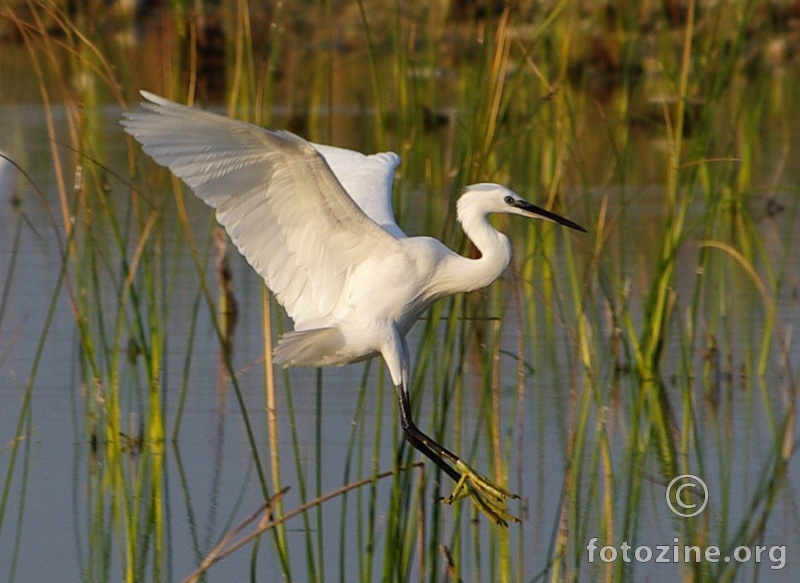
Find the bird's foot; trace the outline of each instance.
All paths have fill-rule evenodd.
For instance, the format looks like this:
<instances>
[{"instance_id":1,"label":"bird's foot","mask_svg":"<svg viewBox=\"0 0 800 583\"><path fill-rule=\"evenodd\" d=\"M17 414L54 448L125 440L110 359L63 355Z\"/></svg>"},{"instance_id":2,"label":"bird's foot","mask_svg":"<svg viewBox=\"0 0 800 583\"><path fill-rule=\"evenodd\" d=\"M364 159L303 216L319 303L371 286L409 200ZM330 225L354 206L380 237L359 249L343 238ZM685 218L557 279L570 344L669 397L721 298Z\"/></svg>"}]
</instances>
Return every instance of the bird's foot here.
<instances>
[{"instance_id":1,"label":"bird's foot","mask_svg":"<svg viewBox=\"0 0 800 583\"><path fill-rule=\"evenodd\" d=\"M496 524L507 527L509 521L514 522L521 522L518 518L512 515L506 510L505 505L507 499L518 499L519 496L500 486L493 483L486 477L475 471L460 459L454 464L461 475L451 495L442 499L443 503L450 504L465 497L469 497L477 507L483 513Z\"/></svg>"}]
</instances>

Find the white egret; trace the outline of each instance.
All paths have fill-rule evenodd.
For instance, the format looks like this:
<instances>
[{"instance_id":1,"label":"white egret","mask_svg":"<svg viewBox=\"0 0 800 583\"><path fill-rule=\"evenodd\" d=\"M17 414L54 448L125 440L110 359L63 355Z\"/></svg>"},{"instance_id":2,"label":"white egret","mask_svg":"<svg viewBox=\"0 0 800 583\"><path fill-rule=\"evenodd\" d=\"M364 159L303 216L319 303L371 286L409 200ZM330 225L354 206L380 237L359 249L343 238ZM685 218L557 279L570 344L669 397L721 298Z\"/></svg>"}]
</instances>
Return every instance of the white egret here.
<instances>
[{"instance_id":1,"label":"white egret","mask_svg":"<svg viewBox=\"0 0 800 583\"><path fill-rule=\"evenodd\" d=\"M432 237L407 237L394 220L391 204L394 171L401 159L392 152L372 155L311 143L287 131L270 131L257 126L179 104L143 91L142 109L125 114L122 123L126 131L142 144L144 151L183 180L206 204L216 209L216 217L242 255L261 276L294 322L294 330L281 336L274 350L274 361L285 366L343 365L382 355L395 388L405 438L458 483L447 503L468 495L485 514L500 525L513 518L505 509L505 499L516 496L470 468L464 461L418 429L412 418L408 392L410 360L405 335L431 302L448 295L483 288L497 279L508 266L511 256L510 240L491 226L487 218L490 213L506 213L548 220L585 232L580 225L530 203L499 184L477 184L468 187L457 203L457 219L482 256L477 259L463 258Z\"/></svg>"}]
</instances>

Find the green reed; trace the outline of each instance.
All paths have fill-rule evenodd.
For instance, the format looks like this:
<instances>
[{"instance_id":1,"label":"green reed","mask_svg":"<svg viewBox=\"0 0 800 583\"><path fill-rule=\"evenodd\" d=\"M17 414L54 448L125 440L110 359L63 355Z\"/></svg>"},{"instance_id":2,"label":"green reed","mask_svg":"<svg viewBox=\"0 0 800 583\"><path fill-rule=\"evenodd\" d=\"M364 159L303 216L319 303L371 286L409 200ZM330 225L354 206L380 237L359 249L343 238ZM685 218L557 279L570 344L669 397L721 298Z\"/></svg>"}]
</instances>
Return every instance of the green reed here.
<instances>
[{"instance_id":1,"label":"green reed","mask_svg":"<svg viewBox=\"0 0 800 583\"><path fill-rule=\"evenodd\" d=\"M654 446L664 479L668 480L680 467L684 471L705 465L697 441L701 436L695 421L703 414L693 383L698 329L706 325L703 318L720 318L699 294L706 288L725 294L727 273L720 274L708 250L701 246L696 293L690 304L690 322L678 310L674 286L679 253L698 232L696 223L687 218L693 205L704 204L708 209L699 225L705 233L700 238L717 238L726 199L718 195L731 181L729 169L736 167L737 153L718 150L720 141L712 132L721 120L710 121L715 111L710 107L701 111L691 137L682 135L689 115L683 105L691 102L695 91L707 96L709 104L724 97L734 75L735 54L719 70L719 74L703 80L689 76L699 59L692 44L693 12L685 27L683 54L676 65L677 110L663 109L668 148L665 174L665 222L655 226L661 230L661 251L653 277L648 274L649 291L642 295L643 315L635 314L628 305L631 300L628 284L622 279L623 269L607 263L602 246L596 248L592 271L601 266L598 283L603 294L614 293L605 297L612 309L612 324L622 330L624 337L611 330L614 361L635 364L636 377L625 378L613 370L611 389L621 380L623 388L636 378L633 425L628 444L629 465L637 469L629 476L629 490L621 534L615 535L615 487L625 475L614 477L609 451L609 396L601 381L608 375L602 362L594 363L592 354L603 354L602 343L592 348L603 330L601 313L584 312L575 346L588 375L575 407L574 449L567 475L562 553L566 553L571 534L583 528L578 521L582 474L588 471L589 491L594 498L598 482L603 484L597 521L606 542L635 539L647 473L640 465L651 454L650 445ZM668 395L668 385L664 375L665 347L677 342L683 359L679 401ZM601 245L617 226L607 221L606 197L598 210L597 240ZM707 525L686 521L679 523L689 540L708 540ZM606 579L629 579L633 567L621 564L606 566ZM758 258L732 252L742 268L756 278ZM622 173L627 147L616 131L608 133L624 148L614 150ZM574 558L565 567L579 572L584 550L576 544ZM701 580L715 577L709 566L697 566L693 575ZM772 487L782 474L782 462L777 462L768 473ZM758 244L754 238L736 231L736 246ZM732 146L747 148L758 142L751 133ZM774 338L771 322L773 317L768 311L764 332L766 339ZM588 297L575 303L575 310L587 310L594 301ZM592 469L583 469L587 446L591 447ZM785 424L776 433L776 444L786 439ZM587 437L593 418L596 424L595 438ZM624 208L613 221L624 222ZM755 522L765 519L770 503ZM576 288L577 277L570 286L577 300ZM705 200L697 197L697 191L708 193ZM793 407L788 408L786 418L793 418ZM713 144L714 160L706 153ZM778 269L785 270L785 253ZM767 408L774 397L763 398ZM754 499L764 500L764 489ZM564 576L558 570L552 579ZM610 272L619 270L610 280Z\"/></svg>"},{"instance_id":2,"label":"green reed","mask_svg":"<svg viewBox=\"0 0 800 583\"><path fill-rule=\"evenodd\" d=\"M156 217L141 220L141 239L132 241L120 221L129 220L131 215L118 214L106 184L116 178L105 169L97 114L100 110L94 80L106 81L109 68L97 49L64 14L43 5L34 5L34 21L14 20L25 43L39 84L47 118L52 119L55 102L65 103L69 132L66 138L56 135L53 122L48 126L54 173L60 201L60 224L54 220L53 227L66 232L63 276L79 339L81 370L78 377L87 395L83 402L84 431L82 442L91 445L82 455L103 456L102 471L88 475L87 486L107 500L94 506L86 529L98 544L88 544L85 573L108 577L109 533L119 536L119 559L126 580L142 579L146 568L153 580L161 579L164 567L164 520L161 503L164 499L162 471L163 424L160 386L163 333L159 326L165 315L161 291L157 286L160 254L147 248L147 237ZM135 378L141 370L145 376L145 392L123 396L120 392L121 379ZM123 360L125 340L140 346L144 361L142 368ZM81 111L70 98L72 76L86 75ZM138 401L142 420L129 423L130 404ZM44 33L44 22L61 28L62 38ZM134 282L138 268L145 276L140 289ZM131 261L127 260L125 250L130 243L136 248ZM141 452L143 457L130 464L131 452ZM108 290L117 300L108 305Z\"/></svg>"},{"instance_id":3,"label":"green reed","mask_svg":"<svg viewBox=\"0 0 800 583\"><path fill-rule=\"evenodd\" d=\"M15 579L22 536L27 497L27 486L31 468L32 392L37 372L42 359L45 338L52 322L52 317L61 286L59 281L49 304L42 337L37 346L30 375L23 392L19 416L10 442L4 443L0 451L8 454L8 463L0 497L0 536L2 535L7 511L11 502L15 485L15 480L19 480L19 493L15 501L17 516L13 540L13 548L7 570L9 582ZM21 206L18 202L15 209L17 217L14 230L14 241L3 292L3 297L0 303L0 330L6 311L15 275L15 268L19 252L23 224L27 221ZM36 183L17 162L3 154L3 161L9 164L24 177L26 186L34 190L38 196L42 194ZM0 369L6 357L5 351L10 351L14 343L5 348L0 363ZM13 193L15 198L19 193Z\"/></svg>"},{"instance_id":4,"label":"green reed","mask_svg":"<svg viewBox=\"0 0 800 583\"><path fill-rule=\"evenodd\" d=\"M497 180L589 227L589 236L503 220L516 242L511 271L488 291L439 302L415 328L412 404L420 426L493 478L524 494L549 483L536 458L563 457L559 508L554 516L533 499L519 505L524 525L503 531L488 526L464 501L449 508L437 502L453 485L402 441L400 426L381 427L382 412L395 408L392 388L379 361L366 365L357 389L341 491L323 492L324 395L335 388L323 372L311 387L271 370L271 339L287 325L271 299L263 301L265 435L260 434L227 346L225 296L205 275L213 253L213 230L190 221L183 187L147 162L131 142L125 174L110 169L99 110L109 99L124 106L143 82L139 72L121 65L125 51L111 41L93 41L88 15L70 16L44 4L32 4L36 18L27 21L3 4L3 16L17 22L37 78L53 147L49 150L59 198L52 222L63 236L63 275L49 309L66 293L76 326L77 423L89 516L76 518L84 579L166 580L184 576L170 571L170 520L166 510L169 459L175 459L191 524L190 542L197 565L213 573L212 549L201 540L190 481L182 472L178 444L197 377L196 347L207 316L220 347L220 400L223 408L229 390L245 425L253 476L273 518L256 527L228 515L219 538L242 534L254 577L261 554L275 554L285 578L359 580L525 580L539 564L538 580L636 579L640 566L617 562L588 569L584 544L594 535L604 544L635 543L663 487L677 473L705 471L739 454L727 436L745 431L731 413L741 393L751 415L763 409L772 442L768 459L755 461L760 479L745 490L747 513L739 515L730 467L718 467L717 518L667 519L683 542L733 546L761 541L793 456L796 385L788 335L776 308L793 273L792 220L799 215L796 201L769 220L769 245L750 206L766 144L761 132L767 118L777 128L778 158L785 167L792 145L785 118L789 96L777 99L769 83L746 79L747 33L757 2L695 7L677 24L665 14L651 26L658 72L642 77L637 14L623 7L615 13L563 1L547 14L526 3L452 26L434 7L411 7L412 19L397 5L356 3L363 66L349 79L333 78L346 58L331 49L297 50L290 13L279 6L272 15L268 49L256 49L259 28L246 2L224 6L226 105L235 116L266 124L278 101L309 110L307 136L338 140L332 118L317 113L338 105L335 85L346 83L364 99L370 126L361 138L373 149L393 149L404 155L395 202L400 222L470 253L453 219L455 198L466 182ZM166 96L181 100L201 95L197 23L178 2L174 6L175 43L160 57ZM13 443L0 451L9 461L0 507L0 535L16 478L22 481L22 506L31 459L28 440L38 355L32 367ZM660 208L649 233L629 237L649 190L640 180L636 121L666 144L655 173ZM194 264L197 289L188 313L187 346L170 345L167 329L182 313L172 302L179 261ZM591 53L579 32L587 22L619 78L606 96L573 68ZM294 391L315 391L317 405L312 452L299 441ZM742 566L688 565L681 576L698 581L733 580ZM310 7L331 46L339 16L328 2ZM425 73L441 64L446 38L458 48L447 67L457 78L447 83ZM564 452L531 450L522 437L532 426L541 443L560 443ZM280 71L297 88L290 95L274 73L289 58L315 64ZM67 137L55 134L54 110L62 102L67 112ZM303 530L302 544L289 547L285 518L298 516L291 525ZM0 306L0 331L15 272L11 262ZM179 371L165 370L168 350L185 351ZM674 98L642 114L643 95ZM608 149L604 168L591 167L592 150ZM739 317L734 295L761 318ZM295 463L280 457L279 444L289 442ZM326 572L331 556L339 558L339 572ZM347 567L354 547L359 559L354 571ZM341 534L337 543L324 536L332 527ZM22 511L13 540L21 545ZM380 456L387 439L396 455ZM454 106L454 112L437 119L442 106ZM89 80L76 92L74 78Z\"/></svg>"}]
</instances>

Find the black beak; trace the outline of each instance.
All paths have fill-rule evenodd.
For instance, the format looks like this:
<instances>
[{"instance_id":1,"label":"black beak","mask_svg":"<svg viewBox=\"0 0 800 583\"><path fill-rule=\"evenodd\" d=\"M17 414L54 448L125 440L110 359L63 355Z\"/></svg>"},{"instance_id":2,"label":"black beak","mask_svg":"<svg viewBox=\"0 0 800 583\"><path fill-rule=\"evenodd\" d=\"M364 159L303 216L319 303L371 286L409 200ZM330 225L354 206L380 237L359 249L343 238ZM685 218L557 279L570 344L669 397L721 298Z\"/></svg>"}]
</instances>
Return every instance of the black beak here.
<instances>
[{"instance_id":1,"label":"black beak","mask_svg":"<svg viewBox=\"0 0 800 583\"><path fill-rule=\"evenodd\" d=\"M519 200L514 202L514 206L531 214L537 217L545 219L570 228L583 232L588 232L585 228L572 221L546 209L534 205L524 200Z\"/></svg>"}]
</instances>

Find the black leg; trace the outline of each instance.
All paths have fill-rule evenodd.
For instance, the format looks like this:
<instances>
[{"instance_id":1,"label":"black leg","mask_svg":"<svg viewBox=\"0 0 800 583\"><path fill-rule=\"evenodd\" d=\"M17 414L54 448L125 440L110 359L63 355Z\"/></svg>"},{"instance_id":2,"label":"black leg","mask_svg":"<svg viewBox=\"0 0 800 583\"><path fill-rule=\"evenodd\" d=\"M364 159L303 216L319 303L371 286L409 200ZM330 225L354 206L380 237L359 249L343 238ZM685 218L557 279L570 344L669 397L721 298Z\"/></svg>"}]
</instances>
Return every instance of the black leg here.
<instances>
[{"instance_id":1,"label":"black leg","mask_svg":"<svg viewBox=\"0 0 800 583\"><path fill-rule=\"evenodd\" d=\"M430 459L441 469L456 482L461 479L461 475L448 464L444 458L455 464L459 461L458 457L419 430L412 418L408 398L405 389L398 385L396 389L401 419L401 424L405 438L412 446Z\"/></svg>"},{"instance_id":2,"label":"black leg","mask_svg":"<svg viewBox=\"0 0 800 583\"><path fill-rule=\"evenodd\" d=\"M469 496L478 508L498 525L507 526L507 521L520 522L505 510L505 502L506 498L519 498L516 494L494 484L485 477L474 471L454 454L419 430L413 421L407 393L402 385L395 385L397 395L404 437L412 446L433 461L443 471L457 483L452 495L441 500L449 505L458 499Z\"/></svg>"}]
</instances>

